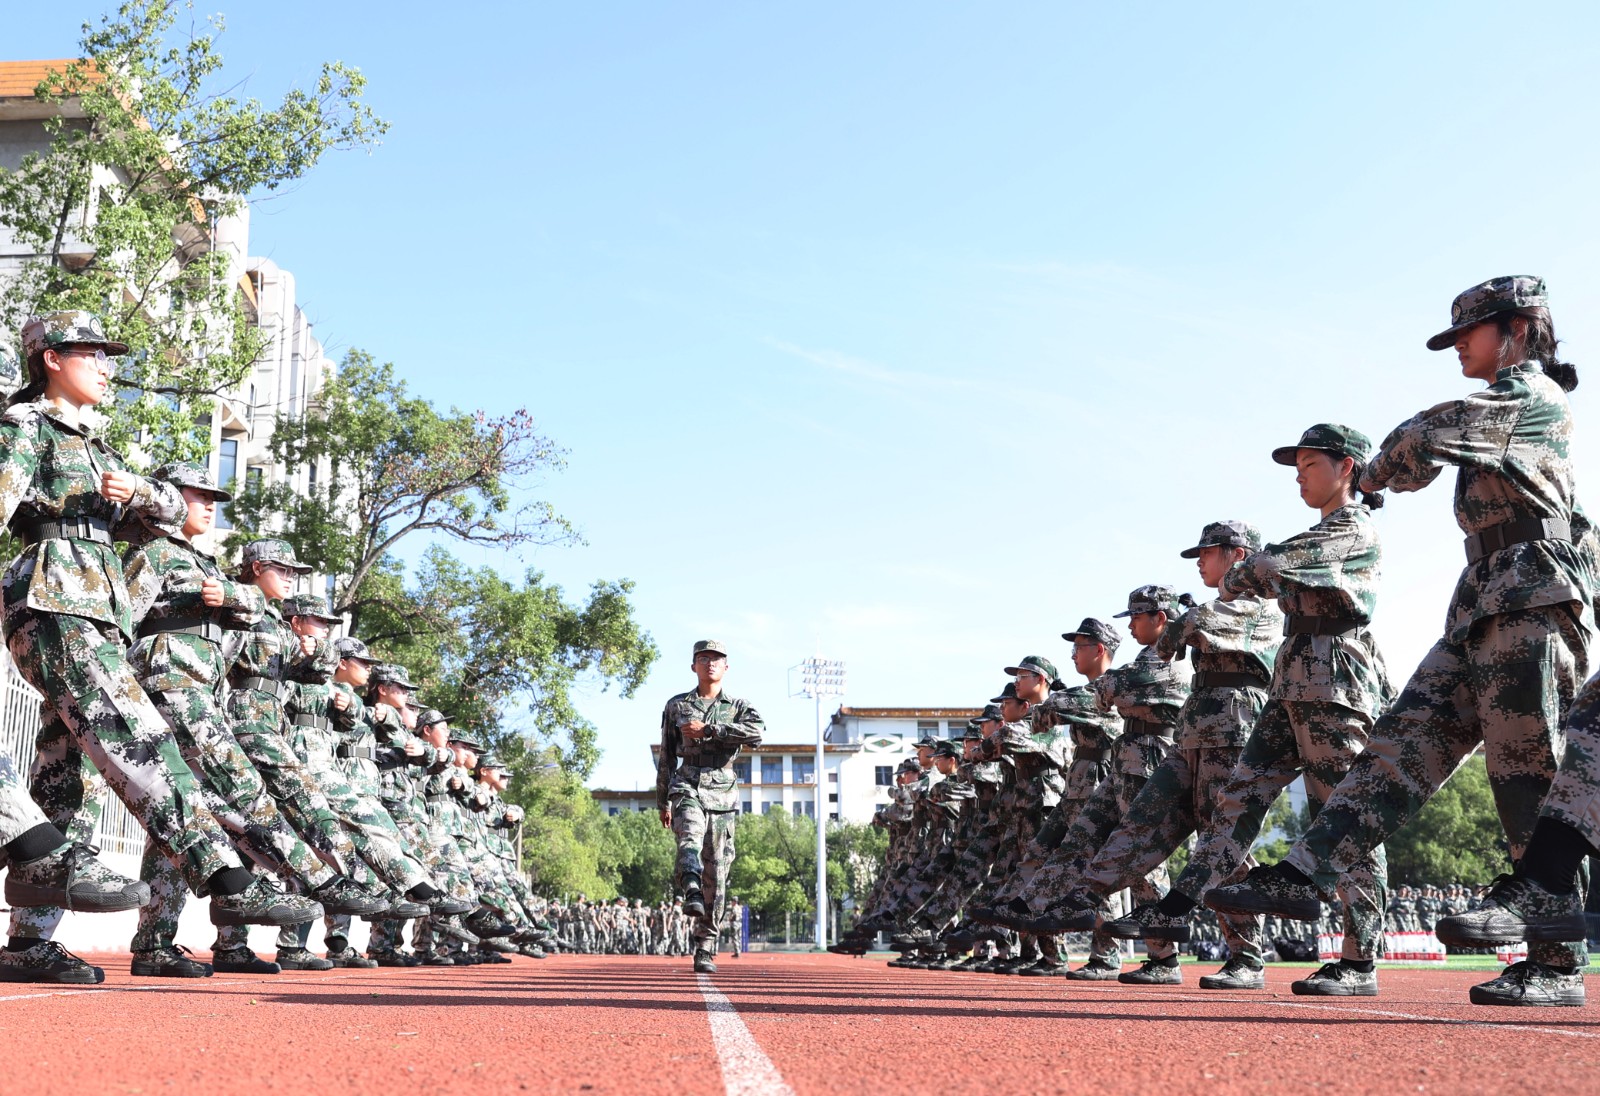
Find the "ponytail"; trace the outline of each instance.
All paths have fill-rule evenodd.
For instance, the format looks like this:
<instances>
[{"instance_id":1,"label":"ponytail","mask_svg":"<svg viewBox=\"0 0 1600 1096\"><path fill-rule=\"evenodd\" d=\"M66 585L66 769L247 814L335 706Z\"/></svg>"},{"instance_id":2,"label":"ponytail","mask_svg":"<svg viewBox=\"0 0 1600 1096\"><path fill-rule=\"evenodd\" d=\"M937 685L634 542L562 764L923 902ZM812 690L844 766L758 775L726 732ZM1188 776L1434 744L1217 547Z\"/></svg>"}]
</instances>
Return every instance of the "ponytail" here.
<instances>
[{"instance_id":1,"label":"ponytail","mask_svg":"<svg viewBox=\"0 0 1600 1096\"><path fill-rule=\"evenodd\" d=\"M1385 496L1380 492L1367 492L1360 489L1359 485L1367 469L1367 462L1357 459L1349 454L1344 454L1351 457L1353 464L1350 479L1350 494L1366 507L1373 510L1381 509L1385 502Z\"/></svg>"},{"instance_id":2,"label":"ponytail","mask_svg":"<svg viewBox=\"0 0 1600 1096\"><path fill-rule=\"evenodd\" d=\"M6 406L10 406L37 401L44 395L46 388L46 375L43 360L43 350L29 356L26 363L27 382L7 399Z\"/></svg>"},{"instance_id":3,"label":"ponytail","mask_svg":"<svg viewBox=\"0 0 1600 1096\"><path fill-rule=\"evenodd\" d=\"M1520 317L1526 321L1523 358L1539 361L1547 375L1566 392L1572 392L1579 384L1576 367L1557 358L1557 349L1560 341L1556 336L1548 307L1533 307L1501 313L1495 319L1501 338L1499 362L1502 367L1513 364L1515 336L1513 319Z\"/></svg>"}]
</instances>

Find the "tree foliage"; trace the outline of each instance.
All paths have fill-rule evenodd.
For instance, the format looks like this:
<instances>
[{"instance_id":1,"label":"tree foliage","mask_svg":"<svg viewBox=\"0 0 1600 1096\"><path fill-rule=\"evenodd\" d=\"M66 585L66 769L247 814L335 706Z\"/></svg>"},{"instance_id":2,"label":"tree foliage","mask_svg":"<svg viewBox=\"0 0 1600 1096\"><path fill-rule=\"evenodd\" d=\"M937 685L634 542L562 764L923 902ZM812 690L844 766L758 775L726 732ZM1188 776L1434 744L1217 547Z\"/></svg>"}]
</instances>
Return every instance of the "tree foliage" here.
<instances>
[{"instance_id":1,"label":"tree foliage","mask_svg":"<svg viewBox=\"0 0 1600 1096\"><path fill-rule=\"evenodd\" d=\"M1394 885L1455 882L1486 883L1510 867L1508 847L1495 806L1483 756L1475 753L1406 825L1386 842L1390 882Z\"/></svg>"},{"instance_id":2,"label":"tree foliage","mask_svg":"<svg viewBox=\"0 0 1600 1096\"><path fill-rule=\"evenodd\" d=\"M357 69L338 62L324 64L313 87L290 89L275 106L213 90L223 66L216 46L223 20L214 18L172 41L179 5L172 0L126 0L115 14L83 27L82 58L49 75L36 90L37 99L60 108L45 124L50 147L0 175L0 219L21 249L32 253L0 293L0 330L17 331L30 313L82 308L103 315L109 335L129 343L107 429L113 441L125 444L137 436L152 459L205 457L209 437L198 421L212 410L215 395L239 384L262 350L262 335L249 324L236 285L229 282L229 257L211 248L213 219L235 212L248 196L274 191L305 176L328 151L372 147L387 127L362 100L365 79Z\"/></svg>"}]
</instances>

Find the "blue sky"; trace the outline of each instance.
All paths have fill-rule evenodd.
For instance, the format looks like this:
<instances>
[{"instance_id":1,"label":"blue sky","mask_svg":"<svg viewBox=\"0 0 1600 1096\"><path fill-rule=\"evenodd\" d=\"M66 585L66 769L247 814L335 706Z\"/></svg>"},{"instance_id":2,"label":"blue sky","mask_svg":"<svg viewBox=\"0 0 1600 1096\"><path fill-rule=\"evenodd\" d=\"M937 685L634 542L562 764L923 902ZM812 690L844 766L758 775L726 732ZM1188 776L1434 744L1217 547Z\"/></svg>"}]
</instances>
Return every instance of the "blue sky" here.
<instances>
[{"instance_id":1,"label":"blue sky","mask_svg":"<svg viewBox=\"0 0 1600 1096\"><path fill-rule=\"evenodd\" d=\"M1415 410L1469 391L1451 355L1424 351L1458 290L1502 272L1547 277L1558 329L1586 381L1576 392L1578 485L1593 510L1596 302L1600 9L1584 4L1247 5L583 4L328 5L287 1L228 10L227 71L265 100L337 57L370 76L369 100L394 126L376 154L331 157L303 185L256 208L252 249L292 271L324 342L393 360L421 394L462 408L525 405L570 451L570 468L535 489L583 527L588 545L495 562L512 573L531 563L578 595L594 578L634 578L640 615L666 654L635 701L594 690L583 702L607 749L596 782L649 786L649 750L664 697L687 686L689 644L710 635L733 646L730 689L757 702L779 741L812 735L811 705L786 698L786 668L817 650L850 663L849 704L976 705L1003 683L1000 667L1029 652L1068 662L1060 633L1086 615L1109 616L1136 584L1163 581L1200 592L1183 549L1209 519L1243 517L1281 538L1313 520L1267 452L1319 419L1350 422L1377 438ZM1400 680L1437 636L1462 557L1446 480L1383 511L1387 563L1375 629ZM7 15L7 58L68 56L89 7L30 5Z\"/></svg>"}]
</instances>

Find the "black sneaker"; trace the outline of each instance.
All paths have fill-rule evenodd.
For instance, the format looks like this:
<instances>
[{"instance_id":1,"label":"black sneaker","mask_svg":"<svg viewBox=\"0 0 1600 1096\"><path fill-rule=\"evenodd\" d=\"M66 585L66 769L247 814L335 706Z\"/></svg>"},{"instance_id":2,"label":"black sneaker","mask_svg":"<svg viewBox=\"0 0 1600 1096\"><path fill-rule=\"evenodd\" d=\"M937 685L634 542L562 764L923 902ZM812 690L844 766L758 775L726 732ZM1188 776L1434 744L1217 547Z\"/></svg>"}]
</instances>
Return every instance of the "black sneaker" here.
<instances>
[{"instance_id":1,"label":"black sneaker","mask_svg":"<svg viewBox=\"0 0 1600 1096\"><path fill-rule=\"evenodd\" d=\"M717 972L714 956L710 953L698 952L694 955L693 969L695 973L713 974Z\"/></svg>"},{"instance_id":2,"label":"black sneaker","mask_svg":"<svg viewBox=\"0 0 1600 1096\"><path fill-rule=\"evenodd\" d=\"M386 912L392 904L385 898L372 894L346 877L336 875L321 886L313 889L309 896L323 907L325 914L369 917Z\"/></svg>"},{"instance_id":3,"label":"black sneaker","mask_svg":"<svg viewBox=\"0 0 1600 1096\"><path fill-rule=\"evenodd\" d=\"M276 957L278 965L285 970L314 971L325 971L333 969L335 964L329 960L316 955L307 949L298 947L297 948L279 949Z\"/></svg>"},{"instance_id":4,"label":"black sneaker","mask_svg":"<svg viewBox=\"0 0 1600 1096\"><path fill-rule=\"evenodd\" d=\"M386 908L379 913L367 915L364 919L370 922L393 920L411 920L429 916L431 912L428 905L399 896L388 897Z\"/></svg>"},{"instance_id":5,"label":"black sneaker","mask_svg":"<svg viewBox=\"0 0 1600 1096\"><path fill-rule=\"evenodd\" d=\"M82 912L117 912L141 907L151 901L148 884L119 875L97 860L98 847L72 842L43 857L24 863L13 863L7 873L4 888L5 901L13 907L54 906Z\"/></svg>"},{"instance_id":6,"label":"black sneaker","mask_svg":"<svg viewBox=\"0 0 1600 1096\"><path fill-rule=\"evenodd\" d=\"M480 938L501 937L507 936L516 931L516 926L505 920L488 907L481 907L462 921L466 928Z\"/></svg>"},{"instance_id":7,"label":"black sneaker","mask_svg":"<svg viewBox=\"0 0 1600 1096\"><path fill-rule=\"evenodd\" d=\"M104 980L104 969L90 965L53 941L44 941L21 951L0 950L0 982L72 984L101 984Z\"/></svg>"},{"instance_id":8,"label":"black sneaker","mask_svg":"<svg viewBox=\"0 0 1600 1096\"><path fill-rule=\"evenodd\" d=\"M437 934L457 940L469 946L476 946L479 942L478 936L465 928L462 924L459 916L452 915L447 917L432 917L432 927Z\"/></svg>"},{"instance_id":9,"label":"black sneaker","mask_svg":"<svg viewBox=\"0 0 1600 1096\"><path fill-rule=\"evenodd\" d=\"M1168 964L1160 960L1146 959L1137 969L1117 974L1119 983L1137 985L1181 985L1183 981L1181 966Z\"/></svg>"},{"instance_id":10,"label":"black sneaker","mask_svg":"<svg viewBox=\"0 0 1600 1096\"><path fill-rule=\"evenodd\" d=\"M1579 942L1586 939L1587 929L1582 904L1576 892L1566 895L1551 894L1531 880L1514 875L1500 875L1478 909L1442 918L1434 926L1436 936L1447 946L1488 948L1525 941L1558 942Z\"/></svg>"},{"instance_id":11,"label":"black sneaker","mask_svg":"<svg viewBox=\"0 0 1600 1096\"><path fill-rule=\"evenodd\" d=\"M216 926L237 926L253 924L280 926L300 924L320 918L323 914L321 904L302 896L287 894L262 877L256 877L249 887L237 894L228 896L213 895L210 904L210 920Z\"/></svg>"},{"instance_id":12,"label":"black sneaker","mask_svg":"<svg viewBox=\"0 0 1600 1096\"><path fill-rule=\"evenodd\" d=\"M1324 965L1307 978L1295 981L1290 986L1295 995L1308 996L1378 996L1378 984L1376 970L1369 972L1359 971L1340 962L1331 962Z\"/></svg>"},{"instance_id":13,"label":"black sneaker","mask_svg":"<svg viewBox=\"0 0 1600 1096\"><path fill-rule=\"evenodd\" d=\"M276 963L258 958L248 947L241 946L213 952L212 967L217 973L232 973L266 975L280 974L281 967Z\"/></svg>"},{"instance_id":14,"label":"black sneaker","mask_svg":"<svg viewBox=\"0 0 1600 1096\"><path fill-rule=\"evenodd\" d=\"M518 945L518 953L530 958L537 959L544 959L548 957L548 953L538 945L528 944Z\"/></svg>"},{"instance_id":15,"label":"black sneaker","mask_svg":"<svg viewBox=\"0 0 1600 1096\"><path fill-rule=\"evenodd\" d=\"M1471 1002L1480 1005L1549 1007L1582 1007L1587 999L1582 971L1565 972L1536 962L1520 961L1509 966L1495 979L1472 987L1468 994Z\"/></svg>"},{"instance_id":16,"label":"black sneaker","mask_svg":"<svg viewBox=\"0 0 1600 1096\"><path fill-rule=\"evenodd\" d=\"M1187 917L1173 917L1163 914L1155 903L1146 903L1138 906L1126 916L1105 922L1105 931L1112 937L1122 939L1152 939L1176 942L1187 942L1190 938L1191 932Z\"/></svg>"},{"instance_id":17,"label":"black sneaker","mask_svg":"<svg viewBox=\"0 0 1600 1096\"><path fill-rule=\"evenodd\" d=\"M175 946L147 950L134 951L130 969L132 975L146 977L204 978L212 976L213 966L188 957L193 954L187 947Z\"/></svg>"},{"instance_id":18,"label":"black sneaker","mask_svg":"<svg viewBox=\"0 0 1600 1096\"><path fill-rule=\"evenodd\" d=\"M449 917L472 912L475 907L475 903L459 898L453 897L446 893L441 893L429 899L426 903L431 914L441 917Z\"/></svg>"},{"instance_id":19,"label":"black sneaker","mask_svg":"<svg viewBox=\"0 0 1600 1096\"><path fill-rule=\"evenodd\" d=\"M1059 960L1046 957L1041 957L1032 965L1018 970L1016 973L1021 976L1029 976L1038 977L1060 975L1067 965Z\"/></svg>"},{"instance_id":20,"label":"black sneaker","mask_svg":"<svg viewBox=\"0 0 1600 1096\"><path fill-rule=\"evenodd\" d=\"M493 953L515 953L519 946L508 937L499 936L495 937L480 937L480 948L482 952Z\"/></svg>"},{"instance_id":21,"label":"black sneaker","mask_svg":"<svg viewBox=\"0 0 1600 1096\"><path fill-rule=\"evenodd\" d=\"M1121 972L1121 965L1107 962L1097 959L1091 959L1082 967L1065 971L1062 976L1070 980L1097 981L1106 981L1117 980Z\"/></svg>"},{"instance_id":22,"label":"black sneaker","mask_svg":"<svg viewBox=\"0 0 1600 1096\"><path fill-rule=\"evenodd\" d=\"M451 957L440 952L427 951L417 953L417 959L421 965L432 966L455 966L456 962Z\"/></svg>"},{"instance_id":23,"label":"black sneaker","mask_svg":"<svg viewBox=\"0 0 1600 1096\"><path fill-rule=\"evenodd\" d=\"M1264 970L1260 967L1253 966L1241 959L1230 958L1221 970L1213 974L1204 975L1199 978L1199 987L1206 989L1265 989Z\"/></svg>"},{"instance_id":24,"label":"black sneaker","mask_svg":"<svg viewBox=\"0 0 1600 1096\"><path fill-rule=\"evenodd\" d=\"M326 957L336 968L376 968L379 964L374 960L366 957L357 952L351 947L347 945L341 949L330 949Z\"/></svg>"},{"instance_id":25,"label":"black sneaker","mask_svg":"<svg viewBox=\"0 0 1600 1096\"><path fill-rule=\"evenodd\" d=\"M368 952L368 961L379 967L406 967L410 965L407 961L409 957L397 951L389 950L374 950Z\"/></svg>"},{"instance_id":26,"label":"black sneaker","mask_svg":"<svg viewBox=\"0 0 1600 1096\"><path fill-rule=\"evenodd\" d=\"M1302 883L1286 875L1281 864L1252 868L1241 882L1211 889L1204 895L1204 905L1216 911L1225 913L1273 915L1295 920L1316 922L1322 917L1322 902L1315 887L1308 882Z\"/></svg>"}]
</instances>

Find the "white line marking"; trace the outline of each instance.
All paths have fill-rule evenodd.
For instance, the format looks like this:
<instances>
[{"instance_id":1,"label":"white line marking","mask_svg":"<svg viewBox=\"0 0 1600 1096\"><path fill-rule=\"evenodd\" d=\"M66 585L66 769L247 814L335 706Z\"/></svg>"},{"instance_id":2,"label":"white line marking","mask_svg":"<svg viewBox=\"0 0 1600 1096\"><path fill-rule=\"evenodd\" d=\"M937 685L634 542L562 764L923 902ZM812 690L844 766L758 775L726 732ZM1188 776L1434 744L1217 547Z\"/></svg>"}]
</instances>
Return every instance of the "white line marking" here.
<instances>
[{"instance_id":1,"label":"white line marking","mask_svg":"<svg viewBox=\"0 0 1600 1096\"><path fill-rule=\"evenodd\" d=\"M697 974L697 982L706 1004L713 1041L719 1060L727 1096L794 1096L793 1090L786 1082L750 1032L727 997L717 990L707 975Z\"/></svg>"}]
</instances>

